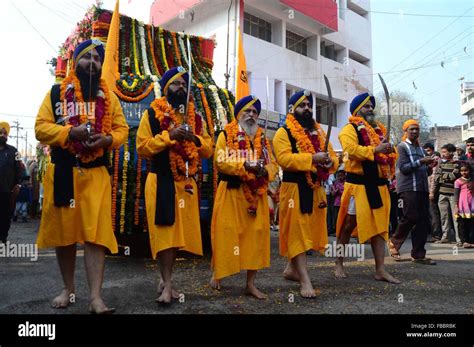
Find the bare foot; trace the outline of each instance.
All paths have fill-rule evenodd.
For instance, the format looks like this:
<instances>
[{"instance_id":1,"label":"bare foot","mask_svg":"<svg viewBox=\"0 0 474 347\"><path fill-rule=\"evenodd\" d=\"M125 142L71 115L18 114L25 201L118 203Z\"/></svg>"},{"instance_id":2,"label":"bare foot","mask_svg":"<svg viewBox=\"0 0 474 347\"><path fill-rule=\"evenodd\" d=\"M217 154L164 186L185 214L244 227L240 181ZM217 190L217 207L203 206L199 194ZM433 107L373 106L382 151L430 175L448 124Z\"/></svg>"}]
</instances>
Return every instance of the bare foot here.
<instances>
[{"instance_id":1,"label":"bare foot","mask_svg":"<svg viewBox=\"0 0 474 347\"><path fill-rule=\"evenodd\" d=\"M347 278L347 275L345 271L342 263L338 262L336 262L335 267L335 277L338 278Z\"/></svg>"},{"instance_id":2,"label":"bare foot","mask_svg":"<svg viewBox=\"0 0 474 347\"><path fill-rule=\"evenodd\" d=\"M374 277L376 280L380 281L384 281L395 284L399 284L402 282L392 276L387 272L384 270L380 270L382 271L377 271Z\"/></svg>"},{"instance_id":3,"label":"bare foot","mask_svg":"<svg viewBox=\"0 0 474 347\"><path fill-rule=\"evenodd\" d=\"M312 298L316 297L316 294L313 287L311 283L310 282L308 283L301 283L301 288L300 293L302 297L307 298Z\"/></svg>"},{"instance_id":4,"label":"bare foot","mask_svg":"<svg viewBox=\"0 0 474 347\"><path fill-rule=\"evenodd\" d=\"M157 290L158 294L162 294L163 291L165 286L164 283L164 282L161 278ZM179 292L174 289L172 289L172 298L175 299L179 299Z\"/></svg>"},{"instance_id":5,"label":"bare foot","mask_svg":"<svg viewBox=\"0 0 474 347\"><path fill-rule=\"evenodd\" d=\"M172 295L172 289L167 287L165 287L162 292L159 298L156 299L156 302L160 304L164 304L167 305L171 303Z\"/></svg>"},{"instance_id":6,"label":"bare foot","mask_svg":"<svg viewBox=\"0 0 474 347\"><path fill-rule=\"evenodd\" d=\"M213 277L212 277L209 284L210 284L211 288L212 288L219 291L222 289L221 285L220 280L218 280Z\"/></svg>"},{"instance_id":7,"label":"bare foot","mask_svg":"<svg viewBox=\"0 0 474 347\"><path fill-rule=\"evenodd\" d=\"M269 298L266 295L260 291L253 285L251 285L247 284L247 286L245 290L245 294L248 295L253 296L256 298L261 300Z\"/></svg>"},{"instance_id":8,"label":"bare foot","mask_svg":"<svg viewBox=\"0 0 474 347\"><path fill-rule=\"evenodd\" d=\"M89 307L89 312L93 314L111 314L115 312L115 308L108 308L103 301L102 298L96 298L91 301Z\"/></svg>"},{"instance_id":9,"label":"bare foot","mask_svg":"<svg viewBox=\"0 0 474 347\"><path fill-rule=\"evenodd\" d=\"M70 300L70 295L73 294L73 293L66 289L63 289L61 293L53 299L51 306L54 308L58 309L59 308L65 308L71 303Z\"/></svg>"},{"instance_id":10,"label":"bare foot","mask_svg":"<svg viewBox=\"0 0 474 347\"><path fill-rule=\"evenodd\" d=\"M288 264L286 268L283 273L283 277L288 280L300 282L300 277L298 272L292 267Z\"/></svg>"}]
</instances>

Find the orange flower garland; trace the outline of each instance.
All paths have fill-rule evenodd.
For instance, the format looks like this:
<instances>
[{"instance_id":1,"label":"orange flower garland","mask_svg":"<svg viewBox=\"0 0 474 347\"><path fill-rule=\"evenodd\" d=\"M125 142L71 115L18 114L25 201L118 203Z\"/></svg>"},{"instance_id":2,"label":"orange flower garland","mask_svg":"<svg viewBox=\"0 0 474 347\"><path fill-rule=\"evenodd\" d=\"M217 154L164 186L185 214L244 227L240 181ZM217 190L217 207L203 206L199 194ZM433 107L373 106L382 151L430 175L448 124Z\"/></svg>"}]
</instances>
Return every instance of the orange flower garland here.
<instances>
[{"instance_id":1,"label":"orange flower garland","mask_svg":"<svg viewBox=\"0 0 474 347\"><path fill-rule=\"evenodd\" d=\"M176 32L172 32L171 34L173 43L173 46L175 53L176 58L179 66L182 66L182 63L180 54L178 46L178 43L176 37Z\"/></svg>"},{"instance_id":2,"label":"orange flower garland","mask_svg":"<svg viewBox=\"0 0 474 347\"><path fill-rule=\"evenodd\" d=\"M155 56L154 47L154 43L152 39L151 30L151 26L148 26L147 24L146 28L147 32L148 42L150 43L149 46L152 58L152 62L154 66L154 70L158 72L159 73L158 65Z\"/></svg>"},{"instance_id":3,"label":"orange flower garland","mask_svg":"<svg viewBox=\"0 0 474 347\"><path fill-rule=\"evenodd\" d=\"M382 141L376 131L364 118L360 117L351 116L349 118L349 122L358 126L362 123L364 127L370 140L370 146L377 147ZM387 155L382 153L377 154L384 162L388 162L390 164L384 164L377 162L381 169L383 177L389 179L395 176L395 163L398 155L394 152ZM384 137L386 136L386 129L384 125L380 122L376 122L377 126L381 131Z\"/></svg>"},{"instance_id":4,"label":"orange flower garland","mask_svg":"<svg viewBox=\"0 0 474 347\"><path fill-rule=\"evenodd\" d=\"M198 169L199 157L198 149L193 141L184 141L170 147L169 153L171 170L175 181L181 181L185 179L186 167L186 162L185 155L188 159L188 169L189 177L195 175ZM178 127L182 124L178 119L173 108L167 101L166 97L162 97L154 100L150 105L155 112L155 116L159 121L162 127L162 130L169 130L167 128ZM193 131L196 131L195 116L194 103L190 101L188 109L188 123Z\"/></svg>"},{"instance_id":5,"label":"orange flower garland","mask_svg":"<svg viewBox=\"0 0 474 347\"><path fill-rule=\"evenodd\" d=\"M209 125L209 131L212 139L214 139L214 133L215 135L214 128L214 123L212 120L212 116L206 96L204 90L202 83L198 83L197 85L200 91L202 101L204 109L206 116L207 122Z\"/></svg>"},{"instance_id":6,"label":"orange flower garland","mask_svg":"<svg viewBox=\"0 0 474 347\"><path fill-rule=\"evenodd\" d=\"M138 102L142 100L147 97L154 88L154 87L153 83L151 83L144 93L141 94L136 97L132 97L128 96L121 92L119 88L116 88L115 92L120 99L124 101L126 101L132 103Z\"/></svg>"},{"instance_id":7,"label":"orange flower garland","mask_svg":"<svg viewBox=\"0 0 474 347\"><path fill-rule=\"evenodd\" d=\"M266 194L268 185L268 177L265 177L261 185L253 184L251 189L250 183L257 181L258 179L254 173L245 171L240 176L240 178L243 182L243 189L246 200L251 204L249 211L256 209L255 205L259 197ZM238 120L234 120L226 126L225 129L227 136L227 147L235 153L240 153L241 150L238 135L240 133L239 128ZM263 158L262 135L263 130L259 127L254 138L253 148L256 158ZM250 139L246 133L245 135L246 151L247 157L252 150L250 144ZM267 149L271 148L268 139L265 139L265 144Z\"/></svg>"},{"instance_id":8,"label":"orange flower garland","mask_svg":"<svg viewBox=\"0 0 474 347\"><path fill-rule=\"evenodd\" d=\"M71 85L74 93L74 105L77 111L83 111L78 114L79 125L90 121L93 126L96 120L95 118L89 119L87 114L88 108L85 103L79 79L72 70L69 75L61 82L60 89L60 99L65 102L66 98L66 93ZM112 118L110 112L110 104L111 104L109 91L106 83L104 79L100 79L100 89L104 94L104 112L102 120L102 129L101 134L108 135L111 133L112 127ZM89 151L86 153L76 153L74 146L74 142L71 141L68 146L69 152L76 155L79 155L82 162L86 163L90 162L104 155L104 149L102 148L93 151ZM70 107L66 104L66 110L63 110L63 114ZM71 124L71 118L69 118L69 124Z\"/></svg>"},{"instance_id":9,"label":"orange flower garland","mask_svg":"<svg viewBox=\"0 0 474 347\"><path fill-rule=\"evenodd\" d=\"M297 147L300 153L309 153L314 154L316 153L313 145L305 130L292 114L288 114L286 120L286 124L291 134L296 140ZM317 134L318 139L321 146L325 143L326 137L321 128L319 124L315 121L315 130ZM318 181L314 183L311 176L311 172L307 171L305 174L306 180L310 188L314 190L316 188L320 186L320 182ZM328 150L330 158L337 157L332 147L331 143L329 143Z\"/></svg>"}]
</instances>

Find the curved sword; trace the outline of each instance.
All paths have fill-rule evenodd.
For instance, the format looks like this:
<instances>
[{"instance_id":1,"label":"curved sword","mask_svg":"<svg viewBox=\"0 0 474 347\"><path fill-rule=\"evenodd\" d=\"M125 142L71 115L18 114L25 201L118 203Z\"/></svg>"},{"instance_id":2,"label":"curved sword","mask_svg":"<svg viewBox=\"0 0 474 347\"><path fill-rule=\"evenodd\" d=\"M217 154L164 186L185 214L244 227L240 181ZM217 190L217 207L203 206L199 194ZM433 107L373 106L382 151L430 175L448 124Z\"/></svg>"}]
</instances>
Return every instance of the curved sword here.
<instances>
[{"instance_id":1,"label":"curved sword","mask_svg":"<svg viewBox=\"0 0 474 347\"><path fill-rule=\"evenodd\" d=\"M383 87L386 100L387 104L387 124L386 137L384 142L390 142L391 124L391 113L390 96L388 90L388 89L384 80L380 74L378 74L379 77Z\"/></svg>"},{"instance_id":2,"label":"curved sword","mask_svg":"<svg viewBox=\"0 0 474 347\"><path fill-rule=\"evenodd\" d=\"M328 152L328 149L330 138L332 128L334 113L333 101L331 89L329 81L326 75L324 75L324 78L328 94L329 104L328 128L326 135L326 140L324 146L324 152Z\"/></svg>"}]
</instances>

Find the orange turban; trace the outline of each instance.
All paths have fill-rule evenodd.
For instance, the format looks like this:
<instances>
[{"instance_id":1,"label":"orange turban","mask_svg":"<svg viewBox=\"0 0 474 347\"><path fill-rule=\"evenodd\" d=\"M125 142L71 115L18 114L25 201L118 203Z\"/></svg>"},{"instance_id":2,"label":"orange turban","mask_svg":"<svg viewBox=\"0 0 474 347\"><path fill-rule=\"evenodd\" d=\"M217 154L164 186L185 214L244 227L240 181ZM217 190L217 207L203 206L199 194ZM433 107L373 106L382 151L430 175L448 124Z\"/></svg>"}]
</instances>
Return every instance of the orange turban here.
<instances>
[{"instance_id":1,"label":"orange turban","mask_svg":"<svg viewBox=\"0 0 474 347\"><path fill-rule=\"evenodd\" d=\"M419 127L419 124L417 120L413 119L410 119L406 121L403 125L403 131L406 131L410 126L415 125L418 127Z\"/></svg>"},{"instance_id":2,"label":"orange turban","mask_svg":"<svg viewBox=\"0 0 474 347\"><path fill-rule=\"evenodd\" d=\"M7 135L9 135L10 130L10 126L9 123L8 123L4 121L0 121L0 129L2 128L6 130Z\"/></svg>"},{"instance_id":3,"label":"orange turban","mask_svg":"<svg viewBox=\"0 0 474 347\"><path fill-rule=\"evenodd\" d=\"M404 123L402 128L404 129L402 130L406 132L409 127L415 125L419 128L419 124L417 120L413 119L410 119L405 122ZM404 141L407 139L407 134L405 133L402 138L401 140ZM416 144L418 144L418 142L416 139Z\"/></svg>"}]
</instances>

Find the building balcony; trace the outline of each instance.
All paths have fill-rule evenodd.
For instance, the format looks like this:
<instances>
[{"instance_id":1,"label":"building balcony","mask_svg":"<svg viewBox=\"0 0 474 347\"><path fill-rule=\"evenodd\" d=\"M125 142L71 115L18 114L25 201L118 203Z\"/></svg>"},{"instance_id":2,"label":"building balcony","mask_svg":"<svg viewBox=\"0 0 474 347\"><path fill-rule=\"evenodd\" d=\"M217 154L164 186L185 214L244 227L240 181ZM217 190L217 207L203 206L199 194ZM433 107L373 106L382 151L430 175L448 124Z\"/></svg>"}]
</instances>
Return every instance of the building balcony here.
<instances>
[{"instance_id":1,"label":"building balcony","mask_svg":"<svg viewBox=\"0 0 474 347\"><path fill-rule=\"evenodd\" d=\"M471 94L463 98L461 102L461 114L464 115L468 115L474 113L474 93L471 93Z\"/></svg>"}]
</instances>

